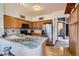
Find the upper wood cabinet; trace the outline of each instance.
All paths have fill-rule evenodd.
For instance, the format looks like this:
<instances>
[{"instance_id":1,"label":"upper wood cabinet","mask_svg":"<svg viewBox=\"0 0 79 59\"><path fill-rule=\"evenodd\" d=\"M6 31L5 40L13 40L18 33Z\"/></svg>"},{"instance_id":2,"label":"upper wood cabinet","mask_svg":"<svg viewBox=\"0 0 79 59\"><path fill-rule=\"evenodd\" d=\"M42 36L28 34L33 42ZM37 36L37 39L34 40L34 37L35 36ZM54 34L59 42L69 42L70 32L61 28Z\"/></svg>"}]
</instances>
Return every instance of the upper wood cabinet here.
<instances>
[{"instance_id":1,"label":"upper wood cabinet","mask_svg":"<svg viewBox=\"0 0 79 59\"><path fill-rule=\"evenodd\" d=\"M33 29L42 29L43 24L52 24L52 20L46 20L42 21L39 21L33 22Z\"/></svg>"},{"instance_id":2,"label":"upper wood cabinet","mask_svg":"<svg viewBox=\"0 0 79 59\"><path fill-rule=\"evenodd\" d=\"M65 14L70 14L71 10L74 8L76 3L67 3L65 11Z\"/></svg>"},{"instance_id":3,"label":"upper wood cabinet","mask_svg":"<svg viewBox=\"0 0 79 59\"><path fill-rule=\"evenodd\" d=\"M33 22L22 19L17 18L10 16L4 15L4 27L7 28L13 28L20 29L23 23L24 24L29 24L29 28L32 29L42 29L43 24L52 24L52 20L46 20Z\"/></svg>"},{"instance_id":4,"label":"upper wood cabinet","mask_svg":"<svg viewBox=\"0 0 79 59\"><path fill-rule=\"evenodd\" d=\"M6 29L13 28L20 29L23 23L24 24L29 24L29 28L32 28L33 27L33 23L29 21L22 19L17 18L10 16L4 15L4 28Z\"/></svg>"},{"instance_id":5,"label":"upper wood cabinet","mask_svg":"<svg viewBox=\"0 0 79 59\"><path fill-rule=\"evenodd\" d=\"M77 13L78 23L79 21L79 4L77 7Z\"/></svg>"},{"instance_id":6,"label":"upper wood cabinet","mask_svg":"<svg viewBox=\"0 0 79 59\"><path fill-rule=\"evenodd\" d=\"M20 25L20 20L17 18L10 16L4 15L4 27L5 29L16 28L20 28L21 24Z\"/></svg>"},{"instance_id":7,"label":"upper wood cabinet","mask_svg":"<svg viewBox=\"0 0 79 59\"><path fill-rule=\"evenodd\" d=\"M33 23L29 21L20 19L18 19L16 20L17 24L17 28L21 28L22 24L29 24L29 28L32 29L33 25Z\"/></svg>"},{"instance_id":8,"label":"upper wood cabinet","mask_svg":"<svg viewBox=\"0 0 79 59\"><path fill-rule=\"evenodd\" d=\"M70 24L73 24L79 22L79 3L76 8L75 7L73 11L70 15L71 20L70 18Z\"/></svg>"},{"instance_id":9,"label":"upper wood cabinet","mask_svg":"<svg viewBox=\"0 0 79 59\"><path fill-rule=\"evenodd\" d=\"M72 24L77 22L78 21L77 16L77 9L74 9L76 10L72 12L71 15L71 22L70 23Z\"/></svg>"},{"instance_id":10,"label":"upper wood cabinet","mask_svg":"<svg viewBox=\"0 0 79 59\"><path fill-rule=\"evenodd\" d=\"M14 18L13 17L5 16L4 17L4 28L13 28L15 24Z\"/></svg>"},{"instance_id":11,"label":"upper wood cabinet","mask_svg":"<svg viewBox=\"0 0 79 59\"><path fill-rule=\"evenodd\" d=\"M29 22L31 21L27 22L29 23L29 28L32 29L33 27L33 22Z\"/></svg>"}]
</instances>

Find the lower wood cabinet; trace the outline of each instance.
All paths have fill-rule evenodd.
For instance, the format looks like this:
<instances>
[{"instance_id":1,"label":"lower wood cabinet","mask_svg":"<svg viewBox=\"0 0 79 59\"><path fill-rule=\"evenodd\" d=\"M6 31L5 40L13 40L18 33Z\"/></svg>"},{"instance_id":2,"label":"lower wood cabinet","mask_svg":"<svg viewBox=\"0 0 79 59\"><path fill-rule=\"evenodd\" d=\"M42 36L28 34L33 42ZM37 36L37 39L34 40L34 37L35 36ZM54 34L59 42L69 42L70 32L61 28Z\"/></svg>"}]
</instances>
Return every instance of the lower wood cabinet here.
<instances>
[{"instance_id":1,"label":"lower wood cabinet","mask_svg":"<svg viewBox=\"0 0 79 59\"><path fill-rule=\"evenodd\" d=\"M78 27L77 23L75 24L70 24L69 27L69 39L70 37L69 42L70 51L72 55L76 55L77 51L76 53L77 49L77 38L78 40L77 36L78 38L77 34L78 32L77 25Z\"/></svg>"}]
</instances>

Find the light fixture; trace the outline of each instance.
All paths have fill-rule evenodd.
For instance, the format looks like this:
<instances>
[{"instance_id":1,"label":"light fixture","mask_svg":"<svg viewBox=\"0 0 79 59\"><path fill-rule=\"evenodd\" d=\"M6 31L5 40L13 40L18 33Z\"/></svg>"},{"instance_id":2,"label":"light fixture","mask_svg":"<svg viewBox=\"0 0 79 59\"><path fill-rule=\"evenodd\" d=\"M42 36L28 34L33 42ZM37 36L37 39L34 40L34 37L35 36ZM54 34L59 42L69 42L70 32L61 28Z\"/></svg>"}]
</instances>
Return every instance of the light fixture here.
<instances>
[{"instance_id":1,"label":"light fixture","mask_svg":"<svg viewBox=\"0 0 79 59\"><path fill-rule=\"evenodd\" d=\"M32 7L34 11L40 11L42 9L39 5L35 5Z\"/></svg>"},{"instance_id":2,"label":"light fixture","mask_svg":"<svg viewBox=\"0 0 79 59\"><path fill-rule=\"evenodd\" d=\"M24 3L20 3L19 6L22 7L26 7L26 4Z\"/></svg>"},{"instance_id":3,"label":"light fixture","mask_svg":"<svg viewBox=\"0 0 79 59\"><path fill-rule=\"evenodd\" d=\"M32 6L32 7L34 11L39 11L43 9L38 5L36 5ZM27 4L23 3L20 3L19 6L22 7L27 7ZM31 6L30 4L29 7Z\"/></svg>"}]
</instances>

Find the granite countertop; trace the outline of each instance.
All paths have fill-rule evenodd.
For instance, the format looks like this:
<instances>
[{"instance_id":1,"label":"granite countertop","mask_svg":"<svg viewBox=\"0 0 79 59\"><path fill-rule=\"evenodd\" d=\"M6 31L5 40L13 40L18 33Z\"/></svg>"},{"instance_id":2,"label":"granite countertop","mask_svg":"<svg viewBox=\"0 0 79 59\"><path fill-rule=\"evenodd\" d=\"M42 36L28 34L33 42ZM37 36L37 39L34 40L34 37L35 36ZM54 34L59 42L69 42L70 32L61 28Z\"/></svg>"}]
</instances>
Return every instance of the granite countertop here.
<instances>
[{"instance_id":1,"label":"granite countertop","mask_svg":"<svg viewBox=\"0 0 79 59\"><path fill-rule=\"evenodd\" d=\"M14 42L15 41L15 38L18 38L18 36L17 35L11 35L11 36L8 36L5 38L4 39L2 38L2 39L0 39L0 46L1 48L0 48L0 53L3 50L4 47L6 47L6 46L8 47L11 46L12 48L11 51L14 55L21 55L22 56L22 55L27 55L27 53L24 52L28 52L29 50L32 51L32 48L35 51L34 49L36 48L37 49L36 47L38 47L38 45L41 45L42 43L45 42L47 39L46 37L40 37L40 36L30 36L28 35L28 36L21 36L21 38L23 37L25 37L26 39L20 39L20 40L24 40L25 41L20 43L18 42L19 41L19 39L16 39L16 40L18 40L17 42ZM29 40L32 40L32 42L29 43L29 42L25 42L27 40L28 37ZM34 45L31 45L30 46L28 44L33 44L34 43ZM33 40L36 40L33 42ZM35 54L35 55L38 55L38 54ZM35 44L34 42L36 42ZM27 43L27 45L25 43ZM21 50L23 50L22 52ZM14 41L11 41L14 40ZM37 42L37 41L39 41ZM40 42L38 43L38 42ZM27 46L28 45L28 46ZM37 46L36 45L37 45ZM28 48L28 49L27 48ZM27 49L27 50L26 50ZM27 51L28 50L28 51ZM19 51L20 51L20 52Z\"/></svg>"},{"instance_id":2,"label":"granite countertop","mask_svg":"<svg viewBox=\"0 0 79 59\"><path fill-rule=\"evenodd\" d=\"M15 41L16 40L17 41L22 40L20 41L24 40L22 41L27 40L31 40L42 41L42 42L48 39L47 37L35 36L27 35L23 35L19 34L21 35L11 35L6 37L5 39Z\"/></svg>"}]
</instances>

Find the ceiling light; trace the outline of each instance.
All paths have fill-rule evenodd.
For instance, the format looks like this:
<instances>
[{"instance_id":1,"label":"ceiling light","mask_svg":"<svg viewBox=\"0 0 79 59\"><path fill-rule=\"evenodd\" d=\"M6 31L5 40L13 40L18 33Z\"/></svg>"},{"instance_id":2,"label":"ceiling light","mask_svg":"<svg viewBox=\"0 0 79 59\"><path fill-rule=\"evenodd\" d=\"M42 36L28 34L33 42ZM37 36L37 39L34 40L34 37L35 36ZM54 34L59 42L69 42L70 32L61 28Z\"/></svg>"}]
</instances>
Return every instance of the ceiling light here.
<instances>
[{"instance_id":1,"label":"ceiling light","mask_svg":"<svg viewBox=\"0 0 79 59\"><path fill-rule=\"evenodd\" d=\"M42 9L39 5L35 5L32 7L34 11L40 11Z\"/></svg>"},{"instance_id":2,"label":"ceiling light","mask_svg":"<svg viewBox=\"0 0 79 59\"><path fill-rule=\"evenodd\" d=\"M27 4L23 3L18 4L21 6L19 7L26 7L26 5Z\"/></svg>"}]
</instances>

